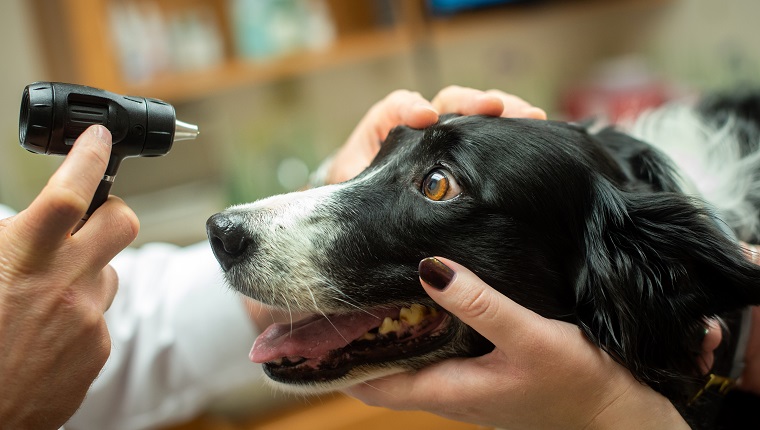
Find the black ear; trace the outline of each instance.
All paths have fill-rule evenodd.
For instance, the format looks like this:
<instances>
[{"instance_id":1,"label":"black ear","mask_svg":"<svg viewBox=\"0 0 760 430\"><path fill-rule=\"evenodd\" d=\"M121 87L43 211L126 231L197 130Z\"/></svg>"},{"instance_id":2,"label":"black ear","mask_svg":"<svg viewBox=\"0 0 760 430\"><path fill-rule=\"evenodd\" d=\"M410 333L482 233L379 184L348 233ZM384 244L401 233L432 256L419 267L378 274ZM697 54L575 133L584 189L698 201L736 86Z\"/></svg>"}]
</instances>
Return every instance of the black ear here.
<instances>
[{"instance_id":1,"label":"black ear","mask_svg":"<svg viewBox=\"0 0 760 430\"><path fill-rule=\"evenodd\" d=\"M632 371L635 376L672 399L686 395L685 379L695 381L700 372L693 348L702 336L704 318L760 303L760 268L746 261L738 244L719 229L717 219L709 213L699 201L676 193L633 193L621 191L604 179L598 179L595 186L595 199L586 222L585 241L585 261L581 262L576 285L578 323L589 337Z\"/></svg>"}]
</instances>

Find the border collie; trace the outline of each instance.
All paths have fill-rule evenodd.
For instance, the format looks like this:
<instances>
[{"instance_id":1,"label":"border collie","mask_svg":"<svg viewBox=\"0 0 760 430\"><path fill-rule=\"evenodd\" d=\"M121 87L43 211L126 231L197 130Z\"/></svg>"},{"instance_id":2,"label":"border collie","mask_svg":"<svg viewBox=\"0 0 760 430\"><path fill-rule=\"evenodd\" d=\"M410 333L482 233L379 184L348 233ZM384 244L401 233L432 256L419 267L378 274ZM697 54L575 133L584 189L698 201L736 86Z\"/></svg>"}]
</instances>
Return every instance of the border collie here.
<instances>
[{"instance_id":1,"label":"border collie","mask_svg":"<svg viewBox=\"0 0 760 430\"><path fill-rule=\"evenodd\" d=\"M211 217L206 225L212 248L232 288L263 303L308 316L300 321L272 325L258 337L250 355L278 385L306 392L325 392L404 370L416 369L448 357L481 355L493 348L486 340L430 300L418 283L418 263L427 256L443 256L463 264L500 292L544 316L577 324L589 338L629 369L635 377L668 397L695 428L708 422L699 414L718 401L713 393L691 401L706 381L697 361L706 317L723 317L728 345L716 358L716 368L726 374L736 372L743 353L741 335L742 310L760 302L760 268L747 261L736 239L752 242L760 240L760 95L707 97L697 104L669 105L642 116L631 130L608 127L597 131L569 122L447 115L425 130L398 126L388 136L371 165L357 177L346 182L268 198L230 208Z\"/></svg>"}]
</instances>

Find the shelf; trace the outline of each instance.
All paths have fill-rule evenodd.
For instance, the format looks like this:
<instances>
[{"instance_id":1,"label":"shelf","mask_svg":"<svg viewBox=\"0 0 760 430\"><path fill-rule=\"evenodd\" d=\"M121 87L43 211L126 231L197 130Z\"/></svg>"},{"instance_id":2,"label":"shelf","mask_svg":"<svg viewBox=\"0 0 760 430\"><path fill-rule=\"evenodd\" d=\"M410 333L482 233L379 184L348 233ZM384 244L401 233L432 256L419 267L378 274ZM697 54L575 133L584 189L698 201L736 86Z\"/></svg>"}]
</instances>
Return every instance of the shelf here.
<instances>
[{"instance_id":1,"label":"shelf","mask_svg":"<svg viewBox=\"0 0 760 430\"><path fill-rule=\"evenodd\" d=\"M166 11L211 4L216 14L224 44L224 55L219 65L193 72L174 72L155 75L143 82L131 82L123 78L108 26L108 9L112 0L30 0L34 18L33 26L38 29L50 79L85 84L121 93L154 97L174 103L188 102L249 86L260 85L349 64L372 61L411 54L422 48L446 49L446 43L454 43L498 28L527 26L526 31L538 20L547 25L555 20L569 22L574 17L587 17L612 10L633 12L656 8L673 0L560 0L531 2L478 9L449 16L429 16L422 0L388 0L387 5L393 5L393 17L386 23L373 14L372 2L357 2L353 0L327 0L335 22L336 38L330 46L321 50L299 52L263 61L248 60L235 55L228 0L129 0L158 2Z\"/></svg>"},{"instance_id":2,"label":"shelf","mask_svg":"<svg viewBox=\"0 0 760 430\"><path fill-rule=\"evenodd\" d=\"M412 43L398 30L374 30L339 39L329 48L317 51L303 51L267 61L257 61L241 59L235 59L210 69L196 72L174 73L156 76L144 83L125 84L121 91L130 94L148 94L152 97L171 101L176 103L194 100L216 93L233 90L240 87L266 83L310 73L329 68L353 63L369 61L409 52Z\"/></svg>"},{"instance_id":3,"label":"shelf","mask_svg":"<svg viewBox=\"0 0 760 430\"><path fill-rule=\"evenodd\" d=\"M231 12L231 0L131 0L127 3L120 3L113 0L29 0L33 19L32 26L37 29L50 80L55 80L84 84L126 94L146 95L175 103L194 100L244 86L261 84L341 65L381 58L406 52L412 43L401 25L380 17L373 8L373 2L356 2L352 0L326 0L333 22L335 38L325 49L305 50L265 60L250 60L236 53L234 37L235 30L230 18ZM181 12L198 11L207 13L219 34L222 50L219 65L188 71L165 72L152 75L143 82L135 82L124 78L115 41L114 29L108 25L112 5L147 3L158 6L166 19ZM422 0L407 0L403 4L415 4L419 7Z\"/></svg>"}]
</instances>

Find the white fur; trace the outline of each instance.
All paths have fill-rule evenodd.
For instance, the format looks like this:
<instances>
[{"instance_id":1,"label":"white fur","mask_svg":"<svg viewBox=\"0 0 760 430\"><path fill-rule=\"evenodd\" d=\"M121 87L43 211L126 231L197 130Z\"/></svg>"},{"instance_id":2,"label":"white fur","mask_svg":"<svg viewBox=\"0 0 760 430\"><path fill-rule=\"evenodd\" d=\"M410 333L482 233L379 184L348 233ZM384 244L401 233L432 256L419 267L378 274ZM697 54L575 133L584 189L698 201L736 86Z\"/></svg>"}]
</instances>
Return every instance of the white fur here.
<instances>
[{"instance_id":1,"label":"white fur","mask_svg":"<svg viewBox=\"0 0 760 430\"><path fill-rule=\"evenodd\" d=\"M330 202L337 186L327 186L302 192L273 196L251 203L235 206L229 209L247 214L247 228L254 233L256 250L255 256L236 273L249 274L250 279L237 279L257 291L259 296L268 295L273 298L270 302L295 311L324 309L323 303L329 302L328 289L311 287L328 283L321 269L314 264L314 255L319 252L316 248L317 241L334 241L339 225L325 225L330 217L322 217L318 225L314 220L320 209Z\"/></svg>"},{"instance_id":2,"label":"white fur","mask_svg":"<svg viewBox=\"0 0 760 430\"><path fill-rule=\"evenodd\" d=\"M339 222L330 216L331 208L340 203L340 198L335 196L349 184L335 184L303 191L269 197L251 203L234 206L227 210L246 214L247 229L254 234L256 251L251 260L241 267L233 271L234 282L257 292L254 296L266 295L272 298L268 302L293 311L328 313L345 309L346 305L353 306L352 300L335 287L319 263L325 256L324 250L318 248L335 242L342 228ZM366 180L380 173L382 169L377 169L357 181Z\"/></svg>"},{"instance_id":3,"label":"white fur","mask_svg":"<svg viewBox=\"0 0 760 430\"><path fill-rule=\"evenodd\" d=\"M634 123L629 131L633 136L655 146L672 160L680 177L682 189L687 193L703 199L715 208L719 215L738 235L742 239L758 234L760 227L758 220L758 208L751 203L748 197L760 193L760 183L753 179L760 166L760 151L741 159L740 144L734 134L735 121L730 120L720 128L706 124L702 116L690 106L682 105L669 105L646 113Z\"/></svg>"}]
</instances>

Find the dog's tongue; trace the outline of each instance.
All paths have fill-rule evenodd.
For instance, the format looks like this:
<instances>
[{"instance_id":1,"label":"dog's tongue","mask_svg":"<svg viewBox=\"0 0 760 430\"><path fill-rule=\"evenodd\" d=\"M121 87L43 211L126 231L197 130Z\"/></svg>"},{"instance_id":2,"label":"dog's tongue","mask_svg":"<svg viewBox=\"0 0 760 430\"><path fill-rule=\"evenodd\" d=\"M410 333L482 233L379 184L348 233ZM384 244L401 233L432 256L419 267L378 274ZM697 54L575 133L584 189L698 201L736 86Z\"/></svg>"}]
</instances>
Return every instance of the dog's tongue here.
<instances>
[{"instance_id":1,"label":"dog's tongue","mask_svg":"<svg viewBox=\"0 0 760 430\"><path fill-rule=\"evenodd\" d=\"M314 315L294 323L273 324L258 336L253 345L250 355L252 362L263 363L286 357L319 358L331 351L345 346L362 335L369 330L380 325L386 316L396 317L399 312L388 309L384 312L358 312L341 315L331 315L327 317L320 315Z\"/></svg>"}]
</instances>

